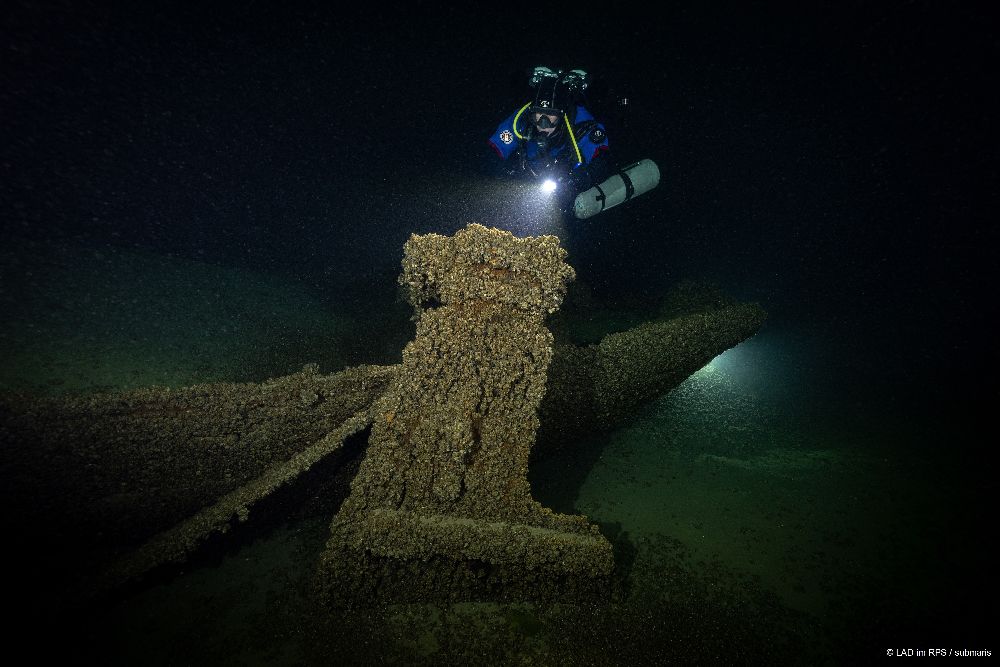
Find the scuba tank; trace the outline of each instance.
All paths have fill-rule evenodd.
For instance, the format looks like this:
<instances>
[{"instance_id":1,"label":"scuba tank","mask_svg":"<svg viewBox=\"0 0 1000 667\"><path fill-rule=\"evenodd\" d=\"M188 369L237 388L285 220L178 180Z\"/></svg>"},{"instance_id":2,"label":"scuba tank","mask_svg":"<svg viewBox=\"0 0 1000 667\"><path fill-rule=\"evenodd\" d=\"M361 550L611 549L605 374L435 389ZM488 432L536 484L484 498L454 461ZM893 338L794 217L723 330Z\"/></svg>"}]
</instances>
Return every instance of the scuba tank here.
<instances>
[{"instance_id":1,"label":"scuba tank","mask_svg":"<svg viewBox=\"0 0 1000 667\"><path fill-rule=\"evenodd\" d=\"M578 195L574 202L574 214L577 219L587 219L609 208L616 206L653 189L658 185L661 176L658 167L651 159L644 159L623 168L603 182Z\"/></svg>"},{"instance_id":2,"label":"scuba tank","mask_svg":"<svg viewBox=\"0 0 1000 667\"><path fill-rule=\"evenodd\" d=\"M601 183L577 195L573 205L575 217L579 219L589 218L652 190L659 184L660 170L654 161L647 158L624 166ZM601 91L601 97L611 102L604 107L604 120L609 136L615 139L615 153L635 155L637 146L633 146L633 132L629 131L630 117L636 111L633 99L630 93L631 87L627 82Z\"/></svg>"}]
</instances>

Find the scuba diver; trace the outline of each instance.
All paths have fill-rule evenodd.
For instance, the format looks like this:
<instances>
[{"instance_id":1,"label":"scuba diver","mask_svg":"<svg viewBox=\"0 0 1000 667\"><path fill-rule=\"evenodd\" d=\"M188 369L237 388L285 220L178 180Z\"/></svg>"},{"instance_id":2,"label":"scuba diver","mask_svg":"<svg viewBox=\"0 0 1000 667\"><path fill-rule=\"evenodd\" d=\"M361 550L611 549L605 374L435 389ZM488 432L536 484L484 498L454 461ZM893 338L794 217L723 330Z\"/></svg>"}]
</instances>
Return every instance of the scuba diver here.
<instances>
[{"instance_id":1,"label":"scuba diver","mask_svg":"<svg viewBox=\"0 0 1000 667\"><path fill-rule=\"evenodd\" d=\"M582 69L566 71L539 66L532 71L528 86L534 89L534 97L501 122L488 141L494 154L491 159L493 172L508 177L541 181L546 192L553 192L565 210L572 210L577 218L587 218L654 188L659 180L659 170L651 160L642 160L618 171L613 164L605 128L584 105L584 94L590 83L590 76Z\"/></svg>"},{"instance_id":2,"label":"scuba diver","mask_svg":"<svg viewBox=\"0 0 1000 667\"><path fill-rule=\"evenodd\" d=\"M545 67L535 67L528 84L535 90L534 98L501 122L488 141L500 163L493 160L497 172L508 177L547 180L556 185L556 195L569 198L604 180L609 172L609 146L605 128L583 105L583 94L589 84L589 75L580 68L566 72Z\"/></svg>"}]
</instances>

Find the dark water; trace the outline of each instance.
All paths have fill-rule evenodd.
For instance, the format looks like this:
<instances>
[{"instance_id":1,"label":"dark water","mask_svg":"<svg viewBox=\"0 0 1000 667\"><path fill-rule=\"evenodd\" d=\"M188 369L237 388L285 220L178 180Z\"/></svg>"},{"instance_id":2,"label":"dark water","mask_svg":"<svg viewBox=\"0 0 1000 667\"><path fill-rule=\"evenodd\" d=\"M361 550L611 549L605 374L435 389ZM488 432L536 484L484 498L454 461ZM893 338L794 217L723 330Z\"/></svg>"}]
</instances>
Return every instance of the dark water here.
<instances>
[{"instance_id":1,"label":"dark water","mask_svg":"<svg viewBox=\"0 0 1000 667\"><path fill-rule=\"evenodd\" d=\"M2 71L3 387L55 391L266 378L317 360L325 372L362 362L392 363L413 331L394 291L403 244L411 233L451 233L470 222L561 237L590 305L572 314L584 339L654 314L666 291L683 278L712 281L737 298L760 302L770 315L764 330L571 461L545 461L531 471L536 497L560 511L586 513L614 538L631 587L629 602L604 610L457 607L398 611L373 639L325 643L300 631L297 589L324 540L329 516L320 507L204 556L181 575L136 592L84 625L89 644L124 662L270 664L377 652L454 663L475 662L479 643L502 662L580 663L674 658L686 662L861 662L884 656L888 649L990 649L994 597L989 408L997 400L995 343L997 242L996 87L989 82L998 42L983 3L947 8L915 1L747 9L675 7L656 17L578 8L561 19L500 7L442 16L428 8L283 11L255 3L209 10L21 3L4 10ZM664 176L656 191L586 222L563 222L523 191L479 175L479 159L497 122L524 101L524 71L537 64L583 68L595 75L593 106L599 114L627 95L633 109L608 128L620 161L653 158Z\"/></svg>"}]
</instances>

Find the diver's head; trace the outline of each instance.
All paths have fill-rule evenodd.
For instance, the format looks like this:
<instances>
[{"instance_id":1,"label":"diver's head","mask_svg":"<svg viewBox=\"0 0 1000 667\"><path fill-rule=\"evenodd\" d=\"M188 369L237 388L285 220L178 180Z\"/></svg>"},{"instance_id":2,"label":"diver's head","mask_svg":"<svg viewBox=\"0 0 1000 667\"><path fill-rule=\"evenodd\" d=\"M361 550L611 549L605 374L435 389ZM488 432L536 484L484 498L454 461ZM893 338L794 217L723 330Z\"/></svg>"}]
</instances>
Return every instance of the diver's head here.
<instances>
[{"instance_id":1,"label":"diver's head","mask_svg":"<svg viewBox=\"0 0 1000 667\"><path fill-rule=\"evenodd\" d=\"M557 109L553 109L542 107L537 107L532 109L530 118L536 133L548 137L550 137L560 129L563 111Z\"/></svg>"},{"instance_id":2,"label":"diver's head","mask_svg":"<svg viewBox=\"0 0 1000 667\"><path fill-rule=\"evenodd\" d=\"M559 94L559 84L557 78L549 78L542 81L536 90L535 100L530 108L528 117L533 129L533 136L537 139L553 145L561 142L566 98Z\"/></svg>"},{"instance_id":3,"label":"diver's head","mask_svg":"<svg viewBox=\"0 0 1000 667\"><path fill-rule=\"evenodd\" d=\"M564 127L567 120L570 124L574 123L577 98L586 86L580 75L586 76L582 70L574 70L567 72L560 70L553 70L546 67L536 67L529 82L536 92L529 111L529 119L533 126L535 138L544 138L548 144L558 144L565 138Z\"/></svg>"}]
</instances>

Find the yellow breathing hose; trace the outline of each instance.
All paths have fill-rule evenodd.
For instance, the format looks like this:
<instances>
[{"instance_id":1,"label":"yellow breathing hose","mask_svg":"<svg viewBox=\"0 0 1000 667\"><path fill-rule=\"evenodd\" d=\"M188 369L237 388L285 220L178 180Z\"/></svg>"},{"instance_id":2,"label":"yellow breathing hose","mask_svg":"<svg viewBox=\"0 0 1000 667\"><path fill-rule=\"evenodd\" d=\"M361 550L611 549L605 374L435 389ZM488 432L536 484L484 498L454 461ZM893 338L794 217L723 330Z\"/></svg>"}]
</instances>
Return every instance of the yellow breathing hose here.
<instances>
[{"instance_id":1,"label":"yellow breathing hose","mask_svg":"<svg viewBox=\"0 0 1000 667\"><path fill-rule=\"evenodd\" d=\"M568 119L568 115L564 111L563 115L567 130L577 157L577 162L583 164L583 159L576 141L573 130ZM527 102L515 115L512 124L512 128L515 135L518 139L524 139L525 137L518 132L517 125L519 119L522 114L531 104L531 102Z\"/></svg>"},{"instance_id":2,"label":"yellow breathing hose","mask_svg":"<svg viewBox=\"0 0 1000 667\"><path fill-rule=\"evenodd\" d=\"M568 116L564 113L564 118L568 133L574 148L577 158L578 163L582 165L583 160L575 138L573 130L568 119Z\"/></svg>"},{"instance_id":3,"label":"yellow breathing hose","mask_svg":"<svg viewBox=\"0 0 1000 667\"><path fill-rule=\"evenodd\" d=\"M518 132L517 128L517 124L518 120L523 112L531 105L531 102L529 101L518 111L514 118L512 123L514 135L519 139L524 139L525 137Z\"/></svg>"}]
</instances>

